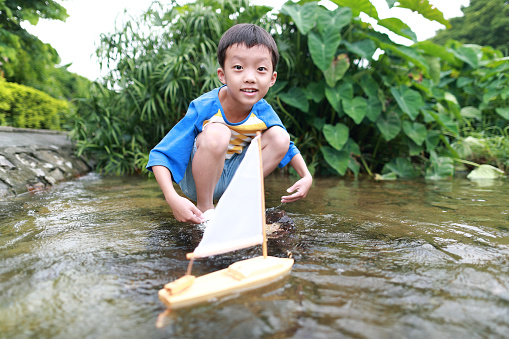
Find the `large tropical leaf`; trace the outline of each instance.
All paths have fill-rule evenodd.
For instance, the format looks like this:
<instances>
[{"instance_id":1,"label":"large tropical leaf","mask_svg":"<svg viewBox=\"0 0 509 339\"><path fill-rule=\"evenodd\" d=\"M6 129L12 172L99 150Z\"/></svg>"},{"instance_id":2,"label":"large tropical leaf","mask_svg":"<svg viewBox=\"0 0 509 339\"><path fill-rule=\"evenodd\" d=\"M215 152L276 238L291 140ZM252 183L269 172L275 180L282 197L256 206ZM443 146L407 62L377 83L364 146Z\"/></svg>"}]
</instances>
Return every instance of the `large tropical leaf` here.
<instances>
[{"instance_id":1,"label":"large tropical leaf","mask_svg":"<svg viewBox=\"0 0 509 339\"><path fill-rule=\"evenodd\" d=\"M341 175L343 176L346 172L349 163L350 157L347 151L344 150L340 151L328 146L321 146L321 150L325 160L329 165Z\"/></svg>"},{"instance_id":2,"label":"large tropical leaf","mask_svg":"<svg viewBox=\"0 0 509 339\"><path fill-rule=\"evenodd\" d=\"M503 117L504 119L509 120L509 107L500 107L495 109L496 113Z\"/></svg>"},{"instance_id":3,"label":"large tropical leaf","mask_svg":"<svg viewBox=\"0 0 509 339\"><path fill-rule=\"evenodd\" d=\"M382 111L382 104L379 99L378 97L374 97L370 96L367 103L368 105L366 113L366 117L372 122L376 122Z\"/></svg>"},{"instance_id":4,"label":"large tropical leaf","mask_svg":"<svg viewBox=\"0 0 509 339\"><path fill-rule=\"evenodd\" d=\"M455 55L455 57L471 66L473 69L478 68L479 64L479 61L477 53L474 49L469 47L462 46L458 48L452 48L448 50Z\"/></svg>"},{"instance_id":5,"label":"large tropical leaf","mask_svg":"<svg viewBox=\"0 0 509 339\"><path fill-rule=\"evenodd\" d=\"M281 8L280 12L290 16L301 33L305 35L313 28L316 22L317 10L318 7L317 2L311 2L303 4L304 5L295 4L291 2L286 2Z\"/></svg>"},{"instance_id":6,"label":"large tropical leaf","mask_svg":"<svg viewBox=\"0 0 509 339\"><path fill-rule=\"evenodd\" d=\"M424 142L426 138L427 132L425 125L422 124L417 122L412 123L408 121L404 121L403 124L403 130L408 137L418 145L421 146Z\"/></svg>"},{"instance_id":7,"label":"large tropical leaf","mask_svg":"<svg viewBox=\"0 0 509 339\"><path fill-rule=\"evenodd\" d=\"M432 21L436 21L442 24L448 28L452 27L451 26L448 20L445 19L442 12L432 5L430 4L428 0L398 0L399 4L395 7L407 8L420 14L427 19Z\"/></svg>"},{"instance_id":8,"label":"large tropical leaf","mask_svg":"<svg viewBox=\"0 0 509 339\"><path fill-rule=\"evenodd\" d=\"M407 87L403 85L398 87L391 87L390 91L396 100L398 104L402 111L406 113L413 120L415 120L419 114L420 109L424 104L423 98L420 93Z\"/></svg>"},{"instance_id":9,"label":"large tropical leaf","mask_svg":"<svg viewBox=\"0 0 509 339\"><path fill-rule=\"evenodd\" d=\"M338 47L341 41L341 37L339 31L332 29L322 34L313 31L309 33L308 38L308 47L313 61L317 67L323 71L326 71L330 66L335 56Z\"/></svg>"},{"instance_id":10,"label":"large tropical leaf","mask_svg":"<svg viewBox=\"0 0 509 339\"><path fill-rule=\"evenodd\" d=\"M306 94L302 88L298 87L292 87L288 92L280 93L279 96L282 101L289 105L297 108L304 112L309 112L309 103L306 97Z\"/></svg>"},{"instance_id":11,"label":"large tropical leaf","mask_svg":"<svg viewBox=\"0 0 509 339\"><path fill-rule=\"evenodd\" d=\"M501 177L504 173L503 171L493 166L485 164L483 164L478 167L470 172L467 176L467 178L472 180L481 179L495 179Z\"/></svg>"},{"instance_id":12,"label":"large tropical leaf","mask_svg":"<svg viewBox=\"0 0 509 339\"><path fill-rule=\"evenodd\" d=\"M377 23L382 26L399 35L409 39L415 42L417 41L417 39L416 34L412 31L410 27L398 18L387 18L385 19L379 20Z\"/></svg>"},{"instance_id":13,"label":"large tropical leaf","mask_svg":"<svg viewBox=\"0 0 509 339\"><path fill-rule=\"evenodd\" d=\"M373 55L375 52L377 48L374 42L370 39L363 39L365 40L358 41L354 43L344 42L345 47L351 52L352 52L366 59L371 60Z\"/></svg>"},{"instance_id":14,"label":"large tropical leaf","mask_svg":"<svg viewBox=\"0 0 509 339\"><path fill-rule=\"evenodd\" d=\"M377 120L376 125L382 134L385 140L389 141L393 139L400 133L401 129L401 121L398 114L395 112L391 112L385 116L381 114Z\"/></svg>"},{"instance_id":15,"label":"large tropical leaf","mask_svg":"<svg viewBox=\"0 0 509 339\"><path fill-rule=\"evenodd\" d=\"M333 60L328 69L324 72L324 76L327 84L331 87L335 87L336 83L341 80L350 66L350 62L347 54L340 54Z\"/></svg>"},{"instance_id":16,"label":"large tropical leaf","mask_svg":"<svg viewBox=\"0 0 509 339\"><path fill-rule=\"evenodd\" d=\"M436 156L429 157L431 161L429 165L426 169L425 178L429 180L437 180L448 179L452 177L454 173L454 161L449 157L440 157Z\"/></svg>"},{"instance_id":17,"label":"large tropical leaf","mask_svg":"<svg viewBox=\"0 0 509 339\"><path fill-rule=\"evenodd\" d=\"M323 129L323 133L327 141L333 148L337 150L341 150L346 143L349 137L349 130L347 126L343 124L339 123L333 126L329 124L324 125Z\"/></svg>"},{"instance_id":18,"label":"large tropical leaf","mask_svg":"<svg viewBox=\"0 0 509 339\"><path fill-rule=\"evenodd\" d=\"M368 104L366 99L358 96L352 99L346 99L342 100L342 106L345 113L353 119L356 124L360 124L366 115L367 109Z\"/></svg>"},{"instance_id":19,"label":"large tropical leaf","mask_svg":"<svg viewBox=\"0 0 509 339\"><path fill-rule=\"evenodd\" d=\"M407 158L397 157L399 158L394 159L388 163L385 164L382 171L383 174L392 173L396 174L400 178L412 178L417 177L418 173L413 167L411 161Z\"/></svg>"},{"instance_id":20,"label":"large tropical leaf","mask_svg":"<svg viewBox=\"0 0 509 339\"><path fill-rule=\"evenodd\" d=\"M325 33L333 28L339 31L344 27L351 23L352 15L352 10L348 7L338 7L335 11L323 10L318 11L317 24L319 29L321 33Z\"/></svg>"},{"instance_id":21,"label":"large tropical leaf","mask_svg":"<svg viewBox=\"0 0 509 339\"><path fill-rule=\"evenodd\" d=\"M357 16L362 12L373 18L378 19L378 14L376 9L372 3L368 0L333 0L331 1L340 6L347 7L351 8L354 15Z\"/></svg>"}]
</instances>

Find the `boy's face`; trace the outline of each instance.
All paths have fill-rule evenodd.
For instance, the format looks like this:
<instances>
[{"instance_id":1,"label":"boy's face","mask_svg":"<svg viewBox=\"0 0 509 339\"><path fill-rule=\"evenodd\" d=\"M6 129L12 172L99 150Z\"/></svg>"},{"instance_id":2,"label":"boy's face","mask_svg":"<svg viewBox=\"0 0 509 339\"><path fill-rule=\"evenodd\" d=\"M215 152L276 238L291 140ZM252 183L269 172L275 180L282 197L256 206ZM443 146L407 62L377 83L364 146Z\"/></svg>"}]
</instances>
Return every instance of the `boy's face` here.
<instances>
[{"instance_id":1,"label":"boy's face","mask_svg":"<svg viewBox=\"0 0 509 339\"><path fill-rule=\"evenodd\" d=\"M271 54L268 48L263 45L257 45L250 48L243 44L236 44L229 47L226 52L224 68L218 68L218 76L221 82L227 85L226 89L229 100L236 105L243 105L236 107L250 110L252 106L266 95L270 87L274 85L278 74L273 70Z\"/></svg>"}]
</instances>

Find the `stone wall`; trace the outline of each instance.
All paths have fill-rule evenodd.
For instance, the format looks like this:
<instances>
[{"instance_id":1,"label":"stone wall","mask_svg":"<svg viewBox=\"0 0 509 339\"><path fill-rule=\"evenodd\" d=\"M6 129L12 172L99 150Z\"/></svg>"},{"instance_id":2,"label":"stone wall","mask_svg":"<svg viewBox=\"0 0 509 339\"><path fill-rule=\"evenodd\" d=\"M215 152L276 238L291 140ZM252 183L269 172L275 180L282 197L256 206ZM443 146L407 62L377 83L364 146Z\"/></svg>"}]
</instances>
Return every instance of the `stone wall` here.
<instances>
[{"instance_id":1,"label":"stone wall","mask_svg":"<svg viewBox=\"0 0 509 339\"><path fill-rule=\"evenodd\" d=\"M0 199L10 197L30 191L43 189L63 180L79 176L91 171L92 167L87 162L73 154L73 145L66 133L57 131L25 129L0 126Z\"/></svg>"}]
</instances>

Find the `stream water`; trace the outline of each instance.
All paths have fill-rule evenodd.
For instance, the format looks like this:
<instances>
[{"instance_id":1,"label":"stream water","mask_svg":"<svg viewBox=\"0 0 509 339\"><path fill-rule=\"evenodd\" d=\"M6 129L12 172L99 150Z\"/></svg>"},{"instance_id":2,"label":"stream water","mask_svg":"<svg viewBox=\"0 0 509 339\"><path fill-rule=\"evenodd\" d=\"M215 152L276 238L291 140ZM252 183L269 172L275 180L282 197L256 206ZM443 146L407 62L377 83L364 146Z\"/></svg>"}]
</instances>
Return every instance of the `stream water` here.
<instances>
[{"instance_id":1,"label":"stream water","mask_svg":"<svg viewBox=\"0 0 509 339\"><path fill-rule=\"evenodd\" d=\"M438 338L507 338L509 334L509 183L507 179L474 182L464 179L437 182L409 181L380 182L317 178L306 200L281 206L296 223L296 231L268 242L269 255L284 256L290 251L296 261L290 276L263 288L180 310L166 312L156 293L164 284L184 274L188 263L184 255L193 250L201 238L197 227L175 221L155 181L138 178L110 177L91 174L75 180L58 184L50 190L22 195L13 199L0 201L0 338ZM262 253L259 247L196 261L192 273L198 275L226 267L234 261ZM266 181L267 207L279 206L279 198L293 182L291 178L269 177Z\"/></svg>"}]
</instances>

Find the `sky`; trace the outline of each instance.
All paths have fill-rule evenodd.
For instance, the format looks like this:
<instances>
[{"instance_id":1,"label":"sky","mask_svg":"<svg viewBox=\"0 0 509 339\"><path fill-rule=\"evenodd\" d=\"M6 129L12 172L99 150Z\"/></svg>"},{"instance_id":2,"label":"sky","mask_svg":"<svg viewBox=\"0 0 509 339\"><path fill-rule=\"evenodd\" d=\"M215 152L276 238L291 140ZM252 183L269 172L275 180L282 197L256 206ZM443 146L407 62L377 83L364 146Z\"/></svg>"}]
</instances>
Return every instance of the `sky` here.
<instances>
[{"instance_id":1,"label":"sky","mask_svg":"<svg viewBox=\"0 0 509 339\"><path fill-rule=\"evenodd\" d=\"M97 79L106 74L107 70L101 70L95 52L99 44L101 34L113 33L116 27L120 27L126 18L139 16L150 7L152 0L57 0L67 11L69 16L65 22L54 20L40 20L36 27L28 24L22 26L44 42L49 44L59 52L61 60L60 66L72 63L68 70L93 80ZM397 17L409 25L416 34L419 41L427 39L435 35L436 31L445 27L440 24L424 19L419 15L408 10L396 8L389 9L385 0L371 0L378 12L380 18ZM461 6L468 6L470 0L429 0L429 2L443 12L446 19L462 15ZM253 0L255 4L271 6L278 10L286 0ZM397 43L406 44L411 43L406 39L391 34L392 39ZM369 22L368 16L361 16L362 19ZM380 28L380 32L387 33L384 28Z\"/></svg>"}]
</instances>

